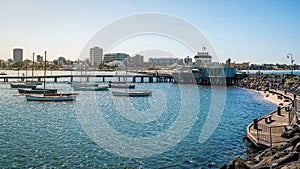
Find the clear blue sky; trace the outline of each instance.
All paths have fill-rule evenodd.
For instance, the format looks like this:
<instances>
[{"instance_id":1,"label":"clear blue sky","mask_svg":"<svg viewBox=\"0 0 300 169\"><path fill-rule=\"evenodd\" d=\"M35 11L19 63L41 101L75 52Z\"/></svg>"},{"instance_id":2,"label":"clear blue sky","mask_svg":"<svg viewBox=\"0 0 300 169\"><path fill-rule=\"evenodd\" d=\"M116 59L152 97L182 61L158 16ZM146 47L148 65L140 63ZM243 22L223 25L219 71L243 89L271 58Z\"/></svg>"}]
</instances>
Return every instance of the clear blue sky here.
<instances>
[{"instance_id":1,"label":"clear blue sky","mask_svg":"<svg viewBox=\"0 0 300 169\"><path fill-rule=\"evenodd\" d=\"M247 61L254 63L291 63L285 56L290 52L292 53L296 64L300 63L300 0L208 0L204 1L198 0L193 1L171 0L130 0L126 1L120 0L111 1L95 0L13 0L2 0L0 3L0 58L6 60L12 57L12 49L16 47L20 47L24 49L25 59L31 59L31 53L43 54L44 49L48 51L50 59L54 59L60 56L64 56L68 59L75 60L79 56L82 49L89 39L104 26L122 17L139 13L150 12L155 12L168 14L180 17L192 24L205 34L214 46L218 54L221 61L225 61L229 57L235 62Z\"/></svg>"}]
</instances>

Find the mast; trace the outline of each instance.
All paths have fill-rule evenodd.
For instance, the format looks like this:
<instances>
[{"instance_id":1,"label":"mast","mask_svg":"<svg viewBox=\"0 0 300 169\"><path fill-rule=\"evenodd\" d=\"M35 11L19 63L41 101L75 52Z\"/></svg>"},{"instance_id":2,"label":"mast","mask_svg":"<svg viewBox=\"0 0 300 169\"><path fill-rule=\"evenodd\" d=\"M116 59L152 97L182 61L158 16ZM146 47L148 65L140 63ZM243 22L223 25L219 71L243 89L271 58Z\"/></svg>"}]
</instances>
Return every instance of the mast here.
<instances>
[{"instance_id":1,"label":"mast","mask_svg":"<svg viewBox=\"0 0 300 169\"><path fill-rule=\"evenodd\" d=\"M45 56L44 69L44 87L43 92L45 96L45 92L46 80L46 56L47 52L45 50Z\"/></svg>"},{"instance_id":2,"label":"mast","mask_svg":"<svg viewBox=\"0 0 300 169\"><path fill-rule=\"evenodd\" d=\"M126 63L127 63L125 59L125 81L126 87L125 86L126 90L126 93L128 93L128 89L127 78L127 64ZM127 59L127 58L126 57L126 59Z\"/></svg>"},{"instance_id":3,"label":"mast","mask_svg":"<svg viewBox=\"0 0 300 169\"><path fill-rule=\"evenodd\" d=\"M32 72L32 81L33 83L34 71L34 57L35 53L33 51L33 59Z\"/></svg>"}]
</instances>

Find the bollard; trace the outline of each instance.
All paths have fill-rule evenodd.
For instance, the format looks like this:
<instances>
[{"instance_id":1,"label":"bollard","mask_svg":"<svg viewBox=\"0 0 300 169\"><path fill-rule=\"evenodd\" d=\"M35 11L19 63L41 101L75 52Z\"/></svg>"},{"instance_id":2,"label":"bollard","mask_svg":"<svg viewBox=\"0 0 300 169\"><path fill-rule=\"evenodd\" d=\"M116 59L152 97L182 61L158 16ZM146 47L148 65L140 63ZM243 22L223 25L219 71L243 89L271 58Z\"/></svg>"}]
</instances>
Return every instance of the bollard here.
<instances>
[{"instance_id":1,"label":"bollard","mask_svg":"<svg viewBox=\"0 0 300 169\"><path fill-rule=\"evenodd\" d=\"M256 117L254 120L253 118L254 129L256 129L257 131L258 127L258 119Z\"/></svg>"},{"instance_id":2,"label":"bollard","mask_svg":"<svg viewBox=\"0 0 300 169\"><path fill-rule=\"evenodd\" d=\"M277 113L280 117L281 113L281 107L279 105L277 108Z\"/></svg>"}]
</instances>

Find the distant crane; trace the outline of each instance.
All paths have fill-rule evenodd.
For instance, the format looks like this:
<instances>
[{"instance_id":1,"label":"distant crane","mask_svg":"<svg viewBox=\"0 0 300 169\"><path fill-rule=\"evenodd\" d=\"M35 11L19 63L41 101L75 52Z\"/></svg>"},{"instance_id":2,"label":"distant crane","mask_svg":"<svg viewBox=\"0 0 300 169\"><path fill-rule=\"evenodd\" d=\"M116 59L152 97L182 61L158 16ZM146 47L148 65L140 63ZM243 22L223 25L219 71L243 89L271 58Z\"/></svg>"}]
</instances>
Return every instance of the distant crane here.
<instances>
[{"instance_id":1,"label":"distant crane","mask_svg":"<svg viewBox=\"0 0 300 169\"><path fill-rule=\"evenodd\" d=\"M291 58L291 74L293 74L293 64L295 60L294 61L291 53L288 53L287 58Z\"/></svg>"}]
</instances>

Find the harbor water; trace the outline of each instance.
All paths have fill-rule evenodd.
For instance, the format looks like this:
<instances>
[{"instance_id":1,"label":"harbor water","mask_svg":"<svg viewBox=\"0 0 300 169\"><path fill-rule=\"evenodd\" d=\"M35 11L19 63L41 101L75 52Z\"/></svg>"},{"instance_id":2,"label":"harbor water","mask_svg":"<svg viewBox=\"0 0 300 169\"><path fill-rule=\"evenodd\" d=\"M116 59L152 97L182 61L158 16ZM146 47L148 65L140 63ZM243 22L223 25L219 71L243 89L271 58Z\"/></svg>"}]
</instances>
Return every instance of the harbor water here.
<instances>
[{"instance_id":1,"label":"harbor water","mask_svg":"<svg viewBox=\"0 0 300 169\"><path fill-rule=\"evenodd\" d=\"M76 102L27 102L24 96L19 96L16 89L11 89L8 83L0 82L0 168L123 168L127 166L134 168L217 168L221 165L229 162L237 156L245 157L248 143L243 142L247 126L255 118L263 116L275 109L276 105L267 101L258 92L234 87L220 88L201 87L189 85L178 86L171 83L143 83L136 84L136 89L147 89L153 92L151 97L131 98L113 97L110 91L91 92L87 91L79 91ZM179 124L173 134L178 135L182 131L186 132L183 138L178 140L175 145L173 140L157 140L150 143L151 147L131 144L126 145L120 140L115 140L121 135L137 140L145 138L152 138L169 130L182 114L187 119L194 119ZM203 141L198 141L207 120L219 110L212 109L210 105L215 104L212 95L213 90L224 93L224 107L220 107L221 113L215 126L215 130ZM59 92L74 92L70 85L66 83L52 83L47 83L48 88L57 88ZM146 154L157 146L164 145L169 148L161 152ZM138 157L134 156L135 150L147 155ZM184 97L184 91L198 91ZM104 123L112 127L113 132L104 127ZM128 107L132 108L136 114L129 114ZM197 107L196 114L190 112ZM185 110L183 103L189 105ZM189 118L195 114L195 118ZM120 135L114 136L114 132ZM187 129L188 125L192 126Z\"/></svg>"}]
</instances>

